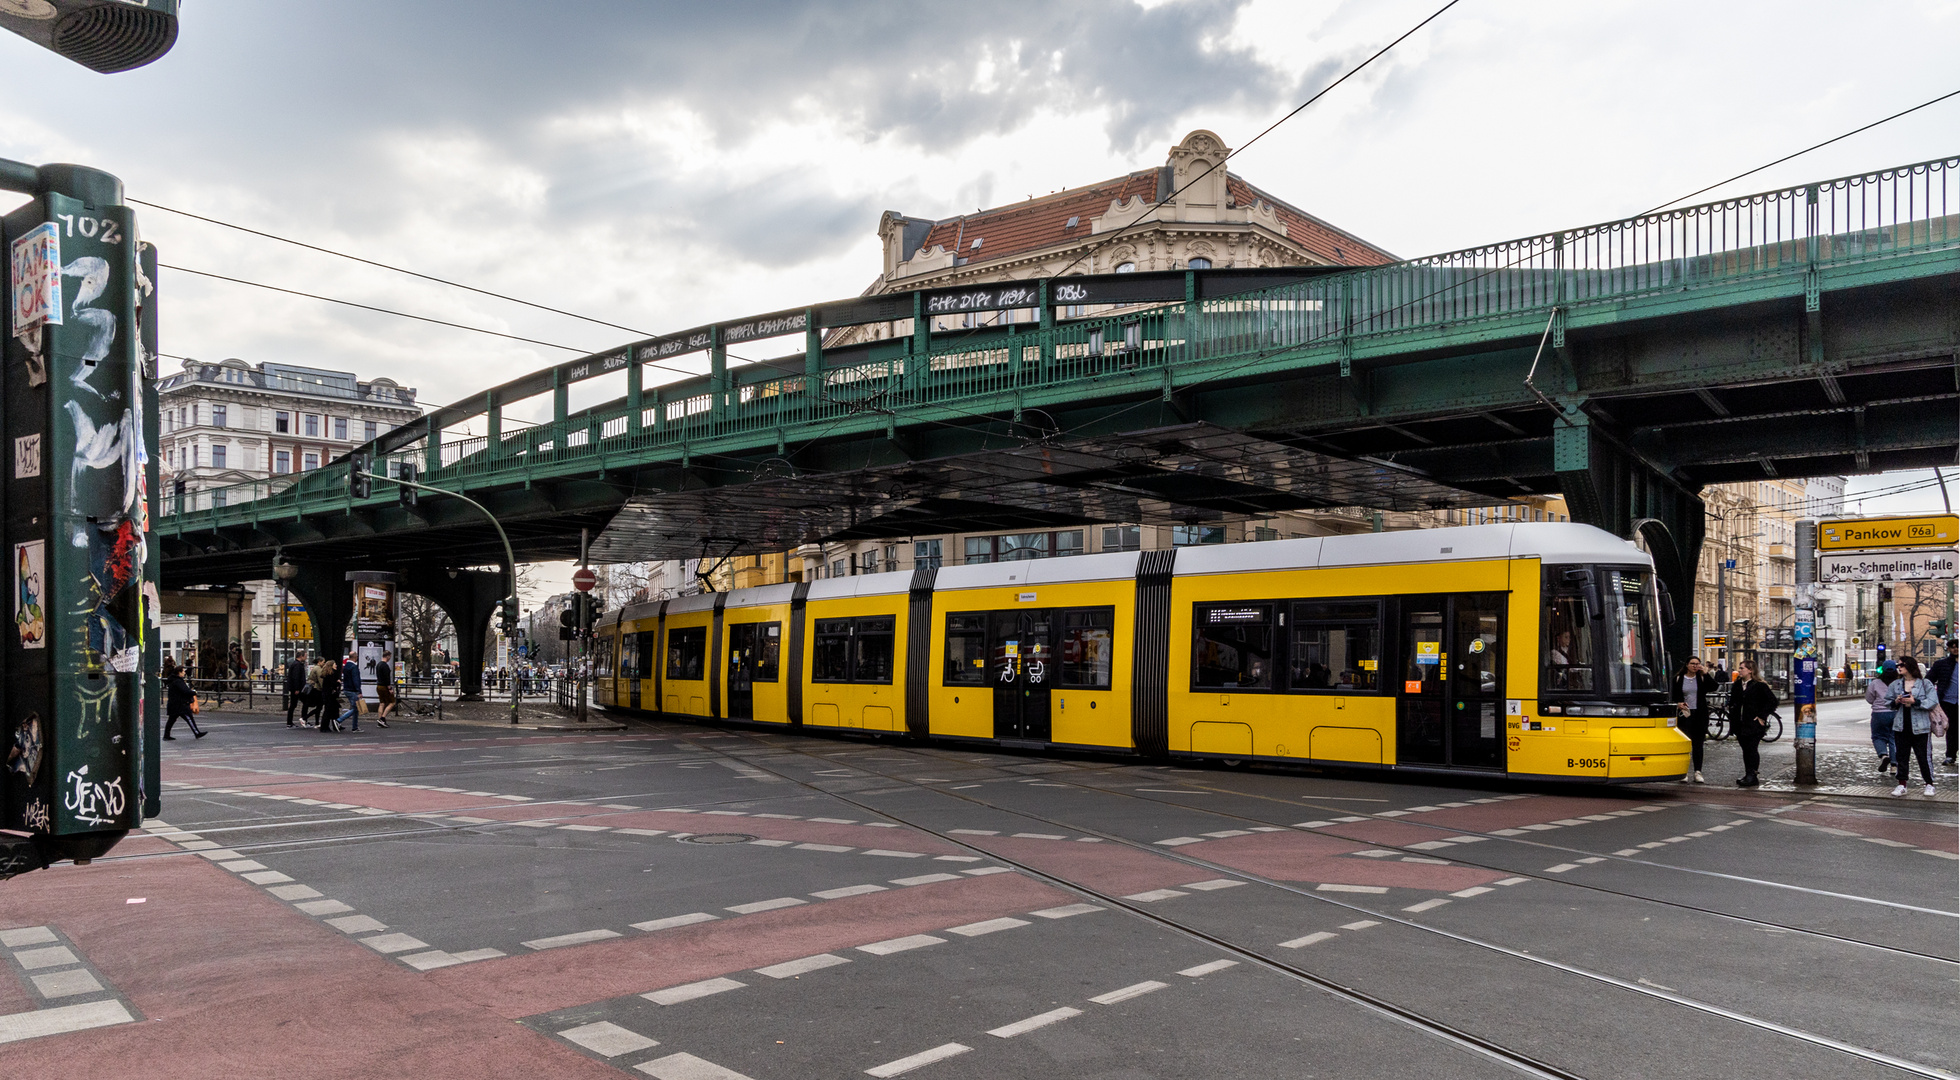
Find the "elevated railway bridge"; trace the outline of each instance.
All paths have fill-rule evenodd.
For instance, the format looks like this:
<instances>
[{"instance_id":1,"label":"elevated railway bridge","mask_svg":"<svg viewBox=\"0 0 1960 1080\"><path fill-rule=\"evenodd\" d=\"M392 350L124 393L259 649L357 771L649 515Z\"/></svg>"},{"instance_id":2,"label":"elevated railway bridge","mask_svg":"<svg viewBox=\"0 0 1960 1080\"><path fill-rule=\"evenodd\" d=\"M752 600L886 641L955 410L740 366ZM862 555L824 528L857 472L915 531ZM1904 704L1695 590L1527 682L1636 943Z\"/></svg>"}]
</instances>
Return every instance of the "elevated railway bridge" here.
<instances>
[{"instance_id":1,"label":"elevated railway bridge","mask_svg":"<svg viewBox=\"0 0 1960 1080\"><path fill-rule=\"evenodd\" d=\"M264 579L276 557L298 568L293 586L334 648L350 615L344 570L387 569L444 606L461 631L464 679L473 684L504 575L467 568L502 563L504 549L482 511L438 493L404 506L389 483L357 498L349 477L355 455L476 501L504 525L519 560L573 558L584 528L604 561L753 553L814 541L1117 521L1169 524L1314 507L1444 508L1533 493L1563 493L1575 519L1645 543L1675 597L1689 598L1703 530L1702 486L1757 477L1856 473L1953 463L1960 428L1960 158L1946 158L1373 267L1181 271L1018 281L866 296L705 325L591 355L486 389L390 432L320 470L166 498L160 527L166 587ZM587 410L568 409L573 384L624 371L625 396ZM709 373L650 386L646 370L706 352ZM505 410L549 393L551 422L508 431ZM876 323L893 332L868 342L839 331ZM1685 649L1689 604L1680 603L1671 641ZM936 330L933 316L954 313L981 325ZM459 440L452 430L480 417L488 435ZM737 360L774 340L785 356Z\"/></svg>"}]
</instances>

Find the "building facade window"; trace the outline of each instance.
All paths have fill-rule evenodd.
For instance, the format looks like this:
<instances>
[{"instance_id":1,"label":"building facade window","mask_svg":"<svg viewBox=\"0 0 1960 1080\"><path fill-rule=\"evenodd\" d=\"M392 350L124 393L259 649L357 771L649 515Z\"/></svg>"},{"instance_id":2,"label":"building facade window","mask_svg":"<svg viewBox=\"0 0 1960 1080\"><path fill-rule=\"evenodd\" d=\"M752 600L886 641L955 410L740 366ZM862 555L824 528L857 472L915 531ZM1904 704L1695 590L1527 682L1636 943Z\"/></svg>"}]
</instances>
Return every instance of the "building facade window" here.
<instances>
[{"instance_id":1,"label":"building facade window","mask_svg":"<svg viewBox=\"0 0 1960 1080\"><path fill-rule=\"evenodd\" d=\"M290 413L283 411L276 411L274 415L274 432L282 434L289 434L291 429Z\"/></svg>"},{"instance_id":2,"label":"building facade window","mask_svg":"<svg viewBox=\"0 0 1960 1080\"><path fill-rule=\"evenodd\" d=\"M303 470L310 471L319 468L320 461L318 453L312 452L308 452L303 455Z\"/></svg>"},{"instance_id":3,"label":"building facade window","mask_svg":"<svg viewBox=\"0 0 1960 1080\"><path fill-rule=\"evenodd\" d=\"M943 564L943 548L941 539L914 541L914 568L924 568L939 569Z\"/></svg>"},{"instance_id":4,"label":"building facade window","mask_svg":"<svg viewBox=\"0 0 1960 1080\"><path fill-rule=\"evenodd\" d=\"M992 536L968 537L965 541L965 563L971 565L1077 555L1084 553L1084 530L1060 531L1011 534Z\"/></svg>"},{"instance_id":5,"label":"building facade window","mask_svg":"<svg viewBox=\"0 0 1960 1080\"><path fill-rule=\"evenodd\" d=\"M344 417L335 417L332 422L333 428L333 439L344 441L348 439L348 420Z\"/></svg>"},{"instance_id":6,"label":"building facade window","mask_svg":"<svg viewBox=\"0 0 1960 1080\"><path fill-rule=\"evenodd\" d=\"M1222 544L1226 542L1225 528L1221 526L1173 526L1172 531L1172 546L1191 546L1213 544Z\"/></svg>"},{"instance_id":7,"label":"building facade window","mask_svg":"<svg viewBox=\"0 0 1960 1080\"><path fill-rule=\"evenodd\" d=\"M1210 259L1202 257L1195 257L1188 260L1187 267L1193 270L1208 269L1212 267L1212 263Z\"/></svg>"},{"instance_id":8,"label":"building facade window","mask_svg":"<svg viewBox=\"0 0 1960 1080\"><path fill-rule=\"evenodd\" d=\"M274 458L275 465L274 471L281 474L290 473L292 469L292 456L290 451L280 450L275 453Z\"/></svg>"},{"instance_id":9,"label":"building facade window","mask_svg":"<svg viewBox=\"0 0 1960 1080\"><path fill-rule=\"evenodd\" d=\"M212 467L217 468L227 468L228 449L226 444L219 443L212 446Z\"/></svg>"},{"instance_id":10,"label":"building facade window","mask_svg":"<svg viewBox=\"0 0 1960 1080\"><path fill-rule=\"evenodd\" d=\"M318 415L312 414L303 414L303 434L312 437L318 437L320 433L320 419Z\"/></svg>"},{"instance_id":11,"label":"building facade window","mask_svg":"<svg viewBox=\"0 0 1960 1080\"><path fill-rule=\"evenodd\" d=\"M1140 527L1132 525L1107 526L1102 529L1102 552L1132 552L1141 550Z\"/></svg>"},{"instance_id":12,"label":"building facade window","mask_svg":"<svg viewBox=\"0 0 1960 1080\"><path fill-rule=\"evenodd\" d=\"M1135 263L1130 261L1126 261L1117 265L1114 269L1114 273L1130 273L1135 272L1137 268Z\"/></svg>"},{"instance_id":13,"label":"building facade window","mask_svg":"<svg viewBox=\"0 0 1960 1080\"><path fill-rule=\"evenodd\" d=\"M378 435L378 426L376 421L370 420L364 422L363 431L363 437L365 441L373 441Z\"/></svg>"}]
</instances>

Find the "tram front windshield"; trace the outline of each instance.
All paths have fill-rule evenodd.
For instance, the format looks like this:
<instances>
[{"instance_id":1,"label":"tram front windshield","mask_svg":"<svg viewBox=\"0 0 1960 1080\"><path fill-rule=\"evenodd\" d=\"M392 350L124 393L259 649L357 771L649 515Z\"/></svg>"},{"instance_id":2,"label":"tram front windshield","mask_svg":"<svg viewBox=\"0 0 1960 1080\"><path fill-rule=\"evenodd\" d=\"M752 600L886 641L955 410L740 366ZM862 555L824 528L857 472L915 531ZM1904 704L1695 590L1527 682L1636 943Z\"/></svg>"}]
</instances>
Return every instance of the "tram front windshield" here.
<instances>
[{"instance_id":1,"label":"tram front windshield","mask_svg":"<svg viewBox=\"0 0 1960 1080\"><path fill-rule=\"evenodd\" d=\"M1658 591L1651 570L1613 567L1550 567L1546 573L1547 619L1543 677L1546 696L1562 697L1631 694L1645 696L1665 689L1660 630Z\"/></svg>"}]
</instances>

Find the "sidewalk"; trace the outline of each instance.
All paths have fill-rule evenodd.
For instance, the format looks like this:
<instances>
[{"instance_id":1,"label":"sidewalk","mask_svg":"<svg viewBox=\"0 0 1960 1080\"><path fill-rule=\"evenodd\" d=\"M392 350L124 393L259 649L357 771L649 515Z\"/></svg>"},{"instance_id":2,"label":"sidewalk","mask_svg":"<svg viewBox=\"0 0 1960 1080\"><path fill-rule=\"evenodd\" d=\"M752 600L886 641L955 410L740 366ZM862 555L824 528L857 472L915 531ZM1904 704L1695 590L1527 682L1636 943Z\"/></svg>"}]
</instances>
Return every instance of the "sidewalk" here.
<instances>
[{"instance_id":1,"label":"sidewalk","mask_svg":"<svg viewBox=\"0 0 1960 1080\"><path fill-rule=\"evenodd\" d=\"M1892 774L1880 775L1869 737L1869 710L1861 698L1826 702L1819 704L1816 785L1796 785L1794 706L1787 702L1779 709L1785 719L1783 736L1779 741L1760 745L1760 792L1890 799L1897 782ZM1742 775L1741 751L1733 738L1705 743L1704 772L1709 789L1745 790L1734 787L1734 781ZM1937 794L1929 799L1919 794L1921 784L1916 782L1902 801L1960 804L1960 773L1941 764L1945 749L1942 741L1933 754ZM1913 775L1918 780L1916 764Z\"/></svg>"}]
</instances>

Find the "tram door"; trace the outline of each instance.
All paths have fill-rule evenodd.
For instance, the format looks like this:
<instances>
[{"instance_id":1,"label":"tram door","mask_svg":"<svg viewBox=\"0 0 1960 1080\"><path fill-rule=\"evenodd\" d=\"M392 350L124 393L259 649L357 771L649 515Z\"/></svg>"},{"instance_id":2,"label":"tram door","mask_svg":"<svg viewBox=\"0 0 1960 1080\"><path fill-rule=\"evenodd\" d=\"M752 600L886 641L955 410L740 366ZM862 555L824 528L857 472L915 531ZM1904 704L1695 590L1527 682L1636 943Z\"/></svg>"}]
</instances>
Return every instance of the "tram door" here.
<instances>
[{"instance_id":1,"label":"tram door","mask_svg":"<svg viewBox=\"0 0 1960 1080\"><path fill-rule=\"evenodd\" d=\"M753 686L763 643L760 639L762 624L751 623L728 624L728 714L730 719L754 719Z\"/></svg>"},{"instance_id":2,"label":"tram door","mask_svg":"<svg viewBox=\"0 0 1960 1080\"><path fill-rule=\"evenodd\" d=\"M990 681L993 687L995 738L1047 741L1051 737L1050 688L1055 676L1052 647L1053 625L1052 612L1045 610L997 611L990 614Z\"/></svg>"},{"instance_id":3,"label":"tram door","mask_svg":"<svg viewBox=\"0 0 1960 1080\"><path fill-rule=\"evenodd\" d=\"M630 680L630 703L633 708L642 708L642 680L651 678L656 657L655 639L656 635L654 631L643 631L633 634L633 662L628 668L622 660L622 671Z\"/></svg>"},{"instance_id":4,"label":"tram door","mask_svg":"<svg viewBox=\"0 0 1960 1080\"><path fill-rule=\"evenodd\" d=\"M1452 596L1412 597L1401 600L1402 673L1397 736L1397 760L1402 763L1497 769L1505 767L1502 663L1504 594L1461 594Z\"/></svg>"}]
</instances>

